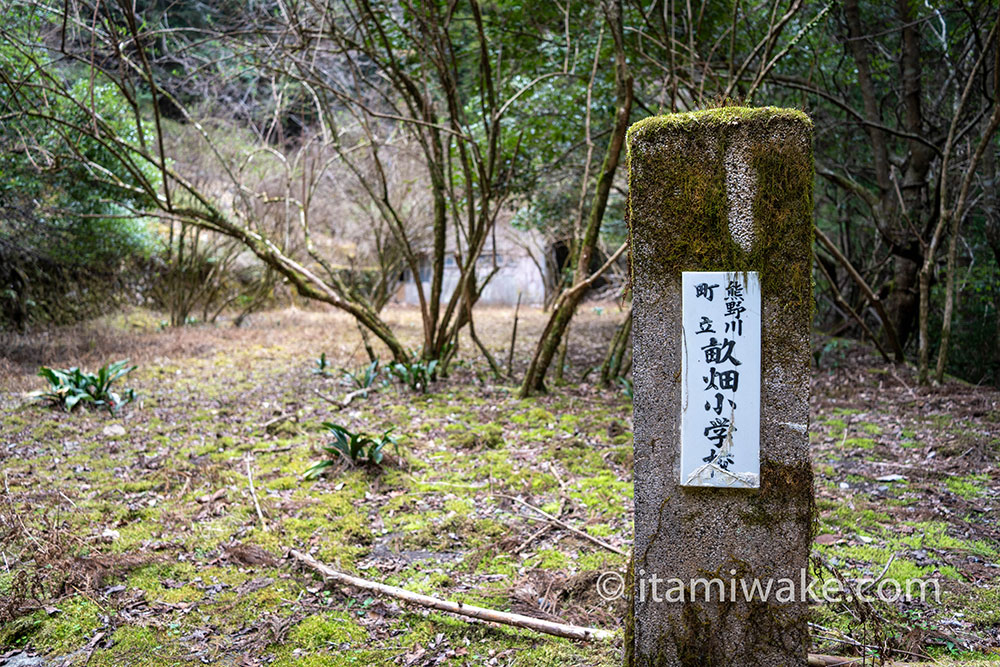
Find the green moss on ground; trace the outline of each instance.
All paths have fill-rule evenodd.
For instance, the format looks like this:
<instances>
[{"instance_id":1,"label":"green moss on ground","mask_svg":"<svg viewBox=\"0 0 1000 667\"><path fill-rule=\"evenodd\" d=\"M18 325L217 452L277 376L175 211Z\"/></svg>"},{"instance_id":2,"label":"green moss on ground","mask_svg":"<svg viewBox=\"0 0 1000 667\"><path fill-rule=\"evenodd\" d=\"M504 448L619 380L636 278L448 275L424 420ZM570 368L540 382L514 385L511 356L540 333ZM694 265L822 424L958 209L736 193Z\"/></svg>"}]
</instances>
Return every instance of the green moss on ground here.
<instances>
[{"instance_id":1,"label":"green moss on ground","mask_svg":"<svg viewBox=\"0 0 1000 667\"><path fill-rule=\"evenodd\" d=\"M55 606L55 611L51 613L45 610L39 610L4 625L0 630L0 647L13 647L30 646L43 653L60 656L72 653L83 647L89 638L101 625L101 607L84 596L77 595Z\"/></svg>"},{"instance_id":2,"label":"green moss on ground","mask_svg":"<svg viewBox=\"0 0 1000 667\"><path fill-rule=\"evenodd\" d=\"M218 340L191 359L187 351L144 363L132 377L144 404L113 420L100 413L72 414L31 406L0 416L0 428L15 446L3 461L5 490L32 536L48 540L69 563L76 557L153 560L109 571L99 586L58 601L59 614L35 611L0 627L0 652L22 646L57 656L72 654L106 631L87 663L91 666L237 664L242 656L279 665L386 665L421 647L427 651L440 634L442 664L619 665L622 639L604 646L580 644L401 608L389 612L383 601L322 585L316 577L279 558L287 546L298 547L347 572L445 597L521 611L510 592L533 577L563 578L586 571L626 571L626 558L554 528L514 552L545 524L527 518L531 512L500 496L515 495L625 550L631 541L632 453L628 403L617 392L571 387L521 402L501 386L483 386L460 371L436 393L419 396L389 388L336 413L309 390L338 393L336 381L310 375L316 344L298 340L303 331L274 328L239 330L232 341ZM817 467L821 532L837 532L846 542L816 549L852 574L877 574L887 561L879 553L897 553L891 574L909 577L935 570L946 584L941 608L927 611L921 622L961 617L974 631L995 625L998 602L991 588L974 588L962 568L970 557L996 563L996 544L961 534L943 520L896 516L913 504L922 512L929 496L985 505L993 496L989 481L975 475L923 478L914 474L876 498L874 477L847 442L837 458ZM313 482L300 479L327 439L317 425L328 418L373 433L397 424L404 460L379 472L345 467ZM817 453L825 457L847 435L875 440L879 456L899 431L869 411L849 424L852 407L817 414ZM571 621L615 628L620 618L603 604L587 602L561 596L555 613ZM934 429L954 428L946 419L906 420L900 439L933 443ZM235 544L262 548L278 560L268 564L245 562L228 553ZM267 530L262 529L247 487L245 460L250 456ZM269 432L263 424L283 413L296 415L297 432ZM299 315L317 318L316 339L328 346L331 314ZM850 630L848 615L834 608L822 624ZM3 546L6 555L27 553L32 540L21 537ZM11 593L14 572L0 572L0 598ZM104 438L106 424L124 422L127 436ZM504 319L498 346L509 341L509 326ZM161 345L168 333L156 333L147 343ZM339 353L345 366L355 339ZM922 548L932 564L912 554ZM219 500L202 500L224 490Z\"/></svg>"}]
</instances>

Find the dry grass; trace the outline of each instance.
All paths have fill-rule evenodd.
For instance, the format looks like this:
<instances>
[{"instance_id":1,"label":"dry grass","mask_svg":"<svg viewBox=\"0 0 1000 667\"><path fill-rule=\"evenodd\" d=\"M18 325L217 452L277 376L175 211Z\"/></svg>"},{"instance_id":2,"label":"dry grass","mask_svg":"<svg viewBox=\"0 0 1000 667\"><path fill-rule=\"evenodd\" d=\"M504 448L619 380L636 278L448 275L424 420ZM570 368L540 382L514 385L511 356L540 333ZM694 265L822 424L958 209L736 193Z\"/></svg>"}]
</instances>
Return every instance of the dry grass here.
<instances>
[{"instance_id":1,"label":"dry grass","mask_svg":"<svg viewBox=\"0 0 1000 667\"><path fill-rule=\"evenodd\" d=\"M40 366L96 368L110 361L127 358L139 366L165 359L180 360L246 346L278 347L293 344L308 354L325 352L339 365L361 364L366 358L356 325L350 315L325 307L298 308L292 307L254 315L243 327L238 328L225 324L160 329L158 315L140 309L70 326L21 334L9 333L0 334L0 388L8 392L24 392L41 386L36 374ZM589 365L600 362L606 343L623 315L615 303L591 303L583 306L570 332L571 366L580 374ZM477 333L502 364L506 361L515 311L514 307L486 306L477 309ZM515 374L522 371L549 316L538 307L521 306L519 313L518 335L514 358ZM382 316L404 343L415 349L419 347L422 335L420 312L417 307L389 306ZM474 356L471 341L463 335L459 346L469 356ZM376 344L376 353L387 357L387 351Z\"/></svg>"}]
</instances>

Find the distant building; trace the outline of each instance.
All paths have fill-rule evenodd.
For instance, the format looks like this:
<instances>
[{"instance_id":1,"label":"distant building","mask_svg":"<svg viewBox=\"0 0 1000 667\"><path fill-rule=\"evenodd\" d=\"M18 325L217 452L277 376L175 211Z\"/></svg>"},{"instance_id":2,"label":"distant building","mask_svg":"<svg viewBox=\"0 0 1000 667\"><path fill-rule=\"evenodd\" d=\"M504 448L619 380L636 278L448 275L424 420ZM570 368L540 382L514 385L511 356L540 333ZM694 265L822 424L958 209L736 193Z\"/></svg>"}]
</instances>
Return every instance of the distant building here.
<instances>
[{"instance_id":1,"label":"distant building","mask_svg":"<svg viewBox=\"0 0 1000 667\"><path fill-rule=\"evenodd\" d=\"M520 292L522 304L542 304L546 296L546 264L544 244L538 232L514 229L507 220L497 220L495 233L487 242L483 252L477 262L477 277L480 282L497 269L482 292L478 304L491 305L515 305ZM446 256L442 287L442 301L448 301L458 284L460 271L450 247ZM410 270L405 270L395 301L410 305L419 305L417 287ZM429 298L431 275L431 259L427 257L421 261L419 278L423 286L425 296Z\"/></svg>"}]
</instances>

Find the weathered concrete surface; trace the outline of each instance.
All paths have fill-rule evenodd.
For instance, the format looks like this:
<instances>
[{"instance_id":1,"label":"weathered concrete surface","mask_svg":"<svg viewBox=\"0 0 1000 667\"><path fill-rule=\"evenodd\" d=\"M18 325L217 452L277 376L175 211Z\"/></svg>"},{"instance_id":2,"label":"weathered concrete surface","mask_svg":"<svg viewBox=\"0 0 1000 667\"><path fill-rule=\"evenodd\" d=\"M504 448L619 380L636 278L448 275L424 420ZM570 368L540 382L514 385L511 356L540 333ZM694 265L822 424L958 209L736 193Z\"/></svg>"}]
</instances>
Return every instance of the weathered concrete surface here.
<instances>
[{"instance_id":1,"label":"weathered concrete surface","mask_svg":"<svg viewBox=\"0 0 1000 667\"><path fill-rule=\"evenodd\" d=\"M720 665L756 666L807 665L808 632L801 583L811 543L813 507L812 474L808 452L809 340L811 309L812 174L811 123L802 113L787 110L731 108L648 119L633 126L629 134L630 221L633 267L634 354L635 530L631 616L626 627L626 662L630 665ZM679 483L681 367L681 271L752 270L760 272L762 289L761 489L751 490L682 487ZM708 603L699 587L697 602L654 601L648 581L654 573L662 580L720 577L726 584L725 597L729 598L731 580L737 580L737 601L720 601L716 589ZM739 581L773 581L770 601L745 602ZM774 602L776 588L783 577L795 582L795 602Z\"/></svg>"}]
</instances>

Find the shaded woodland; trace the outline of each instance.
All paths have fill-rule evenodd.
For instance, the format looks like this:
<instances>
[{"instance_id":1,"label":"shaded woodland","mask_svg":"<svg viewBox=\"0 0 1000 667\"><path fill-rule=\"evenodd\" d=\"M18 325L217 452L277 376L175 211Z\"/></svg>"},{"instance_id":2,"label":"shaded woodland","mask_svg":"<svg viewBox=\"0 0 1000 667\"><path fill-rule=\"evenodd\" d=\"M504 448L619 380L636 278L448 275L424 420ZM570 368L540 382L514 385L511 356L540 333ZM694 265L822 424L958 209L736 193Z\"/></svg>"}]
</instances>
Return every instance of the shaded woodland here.
<instances>
[{"instance_id":1,"label":"shaded woodland","mask_svg":"<svg viewBox=\"0 0 1000 667\"><path fill-rule=\"evenodd\" d=\"M1000 12L990 0L940 3L835 1L518 0L0 0L0 663L23 667L222 664L327 667L354 665L621 665L627 600L601 589L603 576L626 577L634 536L632 330L626 135L631 124L652 115L734 106L801 108L813 122L814 288L809 448L814 484L809 576L820 582L935 582L938 598L821 600L810 605L809 664L994 664L1000 649L1000 530L996 518L1000 440L1000 217L997 171L1000 119ZM416 607L341 580L323 581L309 559L350 577L573 629L557 636ZM536 279L530 298L503 281Z\"/></svg>"},{"instance_id":2,"label":"shaded woodland","mask_svg":"<svg viewBox=\"0 0 1000 667\"><path fill-rule=\"evenodd\" d=\"M474 306L497 269L497 221L545 239L533 259L545 271L550 317L522 380L522 396L543 388L550 375L560 379L573 315L594 286L628 301L623 137L630 123L648 115L730 104L790 106L808 111L815 124L816 326L826 337L818 353L845 337L872 340L887 361L917 363L921 382L941 381L946 372L980 384L1000 378L1000 325L996 276L1000 253L996 190L998 38L996 9L986 2L929 7L913 3L639 3L614 1L529 7L520 3L279 2L271 3L7 3L2 36L2 88L2 322L8 331L78 319L113 299L150 304L168 313L168 325L214 320L224 313L239 325L248 313L293 294L343 310L396 361L437 360L445 374L464 329L495 374L502 364L475 336ZM415 284L424 332L419 347L406 350L381 314L404 276L427 276ZM623 358L628 331L610 340L609 360ZM601 372L607 383L628 364ZM443 288L448 272L457 284Z\"/></svg>"}]
</instances>

